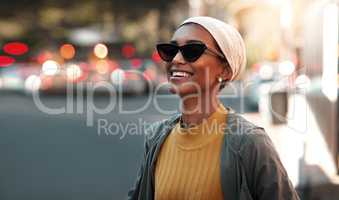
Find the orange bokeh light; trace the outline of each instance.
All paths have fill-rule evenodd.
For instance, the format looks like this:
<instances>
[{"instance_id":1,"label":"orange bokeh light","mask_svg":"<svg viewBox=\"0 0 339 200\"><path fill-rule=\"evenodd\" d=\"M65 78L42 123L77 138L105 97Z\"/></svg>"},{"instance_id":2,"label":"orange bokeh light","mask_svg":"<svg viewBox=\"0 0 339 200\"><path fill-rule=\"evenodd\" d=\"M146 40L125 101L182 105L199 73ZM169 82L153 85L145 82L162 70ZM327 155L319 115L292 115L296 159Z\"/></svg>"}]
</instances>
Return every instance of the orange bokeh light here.
<instances>
[{"instance_id":1,"label":"orange bokeh light","mask_svg":"<svg viewBox=\"0 0 339 200\"><path fill-rule=\"evenodd\" d=\"M73 45L71 44L64 44L60 47L59 51L61 56L65 59L72 59L75 55L75 49Z\"/></svg>"},{"instance_id":2,"label":"orange bokeh light","mask_svg":"<svg viewBox=\"0 0 339 200\"><path fill-rule=\"evenodd\" d=\"M96 65L96 69L99 74L104 74L108 73L109 69L109 65L107 61L105 60L100 60L98 61L97 61Z\"/></svg>"}]
</instances>

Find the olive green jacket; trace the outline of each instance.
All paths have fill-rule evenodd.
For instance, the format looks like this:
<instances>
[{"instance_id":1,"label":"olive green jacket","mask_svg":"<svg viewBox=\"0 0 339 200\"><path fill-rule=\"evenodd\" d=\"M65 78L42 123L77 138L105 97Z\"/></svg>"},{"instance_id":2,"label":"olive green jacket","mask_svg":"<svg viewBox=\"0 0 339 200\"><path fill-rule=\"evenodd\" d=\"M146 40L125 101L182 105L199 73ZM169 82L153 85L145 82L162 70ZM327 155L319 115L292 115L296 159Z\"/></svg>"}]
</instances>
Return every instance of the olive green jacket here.
<instances>
[{"instance_id":1,"label":"olive green jacket","mask_svg":"<svg viewBox=\"0 0 339 200\"><path fill-rule=\"evenodd\" d=\"M221 151L221 182L223 194L225 200L298 200L299 198L290 181L277 153L274 148L270 139L262 128L256 126L246 120L238 114L229 113L227 117L227 126ZM148 128L146 132L145 149L144 157L134 186L128 193L128 199L135 200L154 200L154 194L155 179L154 175L156 162L161 146L173 128L179 120L180 115L175 115L168 119L154 124Z\"/></svg>"}]
</instances>

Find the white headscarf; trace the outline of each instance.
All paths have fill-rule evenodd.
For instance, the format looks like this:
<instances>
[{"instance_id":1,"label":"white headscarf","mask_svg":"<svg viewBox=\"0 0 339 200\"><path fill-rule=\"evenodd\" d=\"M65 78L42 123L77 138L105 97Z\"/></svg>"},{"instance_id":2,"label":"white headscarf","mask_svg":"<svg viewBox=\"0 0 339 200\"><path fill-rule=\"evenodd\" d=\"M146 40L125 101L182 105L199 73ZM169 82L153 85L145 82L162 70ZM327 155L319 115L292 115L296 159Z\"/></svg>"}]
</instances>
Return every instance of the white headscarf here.
<instances>
[{"instance_id":1,"label":"white headscarf","mask_svg":"<svg viewBox=\"0 0 339 200\"><path fill-rule=\"evenodd\" d=\"M244 69L246 64L246 52L244 42L241 36L237 30L232 26L224 22L214 18L205 16L199 16L197 17L192 17L184 21L179 27L185 24L189 23L193 23L198 24L205 28L212 36L215 40L220 48L223 54L226 58L232 70L232 76L231 80L236 79L241 73Z\"/></svg>"}]
</instances>

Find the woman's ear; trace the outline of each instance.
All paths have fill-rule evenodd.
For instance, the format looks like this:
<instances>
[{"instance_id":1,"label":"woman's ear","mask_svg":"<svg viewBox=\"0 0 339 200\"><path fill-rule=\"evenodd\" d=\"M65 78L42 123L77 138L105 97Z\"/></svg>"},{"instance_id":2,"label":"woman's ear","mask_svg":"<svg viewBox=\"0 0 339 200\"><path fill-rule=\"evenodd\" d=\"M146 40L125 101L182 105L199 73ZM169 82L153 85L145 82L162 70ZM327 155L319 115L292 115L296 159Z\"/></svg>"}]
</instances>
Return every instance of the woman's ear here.
<instances>
[{"instance_id":1,"label":"woman's ear","mask_svg":"<svg viewBox=\"0 0 339 200\"><path fill-rule=\"evenodd\" d=\"M222 90L231 79L232 77L232 71L230 67L229 67L227 63L226 64L223 69L221 76L218 77L218 81L220 84L219 91Z\"/></svg>"},{"instance_id":2,"label":"woman's ear","mask_svg":"<svg viewBox=\"0 0 339 200\"><path fill-rule=\"evenodd\" d=\"M228 64L226 63L222 73L222 76L224 80L225 81L227 82L231 80L232 76L232 71Z\"/></svg>"}]
</instances>

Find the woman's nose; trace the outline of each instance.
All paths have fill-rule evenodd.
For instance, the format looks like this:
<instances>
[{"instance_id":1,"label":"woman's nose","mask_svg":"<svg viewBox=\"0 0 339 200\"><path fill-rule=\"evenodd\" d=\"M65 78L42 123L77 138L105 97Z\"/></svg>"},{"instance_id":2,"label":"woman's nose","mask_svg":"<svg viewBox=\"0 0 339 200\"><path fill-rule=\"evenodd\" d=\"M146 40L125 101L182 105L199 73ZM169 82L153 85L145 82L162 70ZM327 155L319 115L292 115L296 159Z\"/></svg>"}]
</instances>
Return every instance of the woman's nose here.
<instances>
[{"instance_id":1,"label":"woman's nose","mask_svg":"<svg viewBox=\"0 0 339 200\"><path fill-rule=\"evenodd\" d=\"M180 64L178 63L183 64L185 63L185 60L182 55L181 51L178 51L174 58L173 57L172 63L176 64Z\"/></svg>"}]
</instances>

